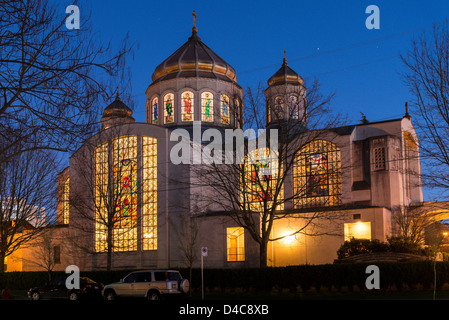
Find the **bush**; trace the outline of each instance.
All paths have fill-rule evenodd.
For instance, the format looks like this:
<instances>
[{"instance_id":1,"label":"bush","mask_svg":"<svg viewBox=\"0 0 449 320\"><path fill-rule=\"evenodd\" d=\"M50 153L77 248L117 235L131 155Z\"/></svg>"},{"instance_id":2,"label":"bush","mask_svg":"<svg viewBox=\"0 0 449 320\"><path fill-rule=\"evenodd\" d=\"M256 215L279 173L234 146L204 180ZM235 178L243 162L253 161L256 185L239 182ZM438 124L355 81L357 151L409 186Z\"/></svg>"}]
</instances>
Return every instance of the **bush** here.
<instances>
[{"instance_id":1,"label":"bush","mask_svg":"<svg viewBox=\"0 0 449 320\"><path fill-rule=\"evenodd\" d=\"M387 252L389 248L388 244L383 243L376 239L372 240L364 239L358 239L352 238L349 241L345 241L342 245L337 252L337 255L339 259L361 254L377 252Z\"/></svg>"},{"instance_id":2,"label":"bush","mask_svg":"<svg viewBox=\"0 0 449 320\"><path fill-rule=\"evenodd\" d=\"M387 241L389 246L389 251L394 252L410 253L415 254L424 255L425 253L421 245L413 242L411 240L409 237L399 236L393 236L391 237L387 237Z\"/></svg>"},{"instance_id":3,"label":"bush","mask_svg":"<svg viewBox=\"0 0 449 320\"><path fill-rule=\"evenodd\" d=\"M408 253L420 255L427 255L425 249L421 247L421 245L412 242L410 238L405 237L401 236L393 236L387 238L387 243L381 242L378 240L359 239L351 238L351 240L347 241L341 246L337 252L337 255L339 259L350 257L356 255L368 253L381 252L393 252Z\"/></svg>"}]
</instances>

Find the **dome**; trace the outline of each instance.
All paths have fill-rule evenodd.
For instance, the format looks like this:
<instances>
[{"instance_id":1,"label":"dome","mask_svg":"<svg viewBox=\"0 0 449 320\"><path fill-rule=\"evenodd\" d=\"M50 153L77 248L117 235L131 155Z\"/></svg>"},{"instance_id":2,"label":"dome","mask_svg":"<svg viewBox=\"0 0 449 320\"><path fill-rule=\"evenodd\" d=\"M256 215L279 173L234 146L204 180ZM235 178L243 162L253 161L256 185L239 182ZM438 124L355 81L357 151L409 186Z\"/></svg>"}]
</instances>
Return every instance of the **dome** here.
<instances>
[{"instance_id":1,"label":"dome","mask_svg":"<svg viewBox=\"0 0 449 320\"><path fill-rule=\"evenodd\" d=\"M276 85L287 84L291 84L302 85L303 83L303 79L292 69L288 66L286 56L285 58L285 53L284 51L284 56L283 63L281 67L274 75L269 78L268 83L269 86Z\"/></svg>"},{"instance_id":2,"label":"dome","mask_svg":"<svg viewBox=\"0 0 449 320\"><path fill-rule=\"evenodd\" d=\"M132 116L133 112L127 105L120 100L118 92L117 91L116 99L104 109L103 114L101 120L102 128L105 129L113 125L127 123L134 123L135 119Z\"/></svg>"},{"instance_id":3,"label":"dome","mask_svg":"<svg viewBox=\"0 0 449 320\"><path fill-rule=\"evenodd\" d=\"M205 44L201 40L197 33L196 26L192 30L192 36L181 47L155 68L152 78L153 83L160 81L176 78L193 77L212 78L235 83L237 80L235 69L227 63Z\"/></svg>"}]
</instances>

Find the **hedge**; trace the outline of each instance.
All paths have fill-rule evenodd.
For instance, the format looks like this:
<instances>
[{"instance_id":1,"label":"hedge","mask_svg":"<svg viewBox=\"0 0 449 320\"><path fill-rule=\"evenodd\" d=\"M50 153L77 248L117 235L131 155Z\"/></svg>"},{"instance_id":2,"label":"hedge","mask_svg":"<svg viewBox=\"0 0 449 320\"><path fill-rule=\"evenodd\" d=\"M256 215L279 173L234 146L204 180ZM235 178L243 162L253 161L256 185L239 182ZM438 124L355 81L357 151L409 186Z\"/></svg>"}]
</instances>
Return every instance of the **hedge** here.
<instances>
[{"instance_id":1,"label":"hedge","mask_svg":"<svg viewBox=\"0 0 449 320\"><path fill-rule=\"evenodd\" d=\"M369 275L365 271L368 264L351 264L301 265L300 266L257 268L229 269L204 269L205 289L211 291L232 291L236 290L258 292L269 292L274 290L307 291L311 289L320 290L325 288L335 290L350 290L354 289L365 290L365 281ZM432 261L417 261L419 262L381 263L374 263L380 268L380 290L390 290L394 288L400 290L412 290L418 288L429 289L433 288L434 276ZM0 289L7 287L12 290L26 290L34 286L48 282L48 272L7 272L0 276ZM81 275L105 284L117 282L132 270L120 270L118 271L81 271ZM449 262L436 262L437 274L437 289L441 289L444 284L449 284ZM201 289L201 269L193 269L192 273L191 286L193 290ZM181 273L184 277L188 277L189 269L181 268ZM63 274L63 272L54 272L53 276Z\"/></svg>"}]
</instances>

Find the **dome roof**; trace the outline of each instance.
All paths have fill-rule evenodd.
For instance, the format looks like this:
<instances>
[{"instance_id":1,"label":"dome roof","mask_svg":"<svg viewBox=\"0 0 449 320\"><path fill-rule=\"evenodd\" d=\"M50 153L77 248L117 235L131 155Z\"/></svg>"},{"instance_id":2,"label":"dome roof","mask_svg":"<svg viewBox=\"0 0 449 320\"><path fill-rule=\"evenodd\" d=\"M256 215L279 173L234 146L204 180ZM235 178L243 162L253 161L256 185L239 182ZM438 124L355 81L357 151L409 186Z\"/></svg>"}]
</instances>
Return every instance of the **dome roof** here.
<instances>
[{"instance_id":1,"label":"dome roof","mask_svg":"<svg viewBox=\"0 0 449 320\"><path fill-rule=\"evenodd\" d=\"M132 110L124 103L120 100L118 93L117 94L116 99L104 109L103 113L103 117L118 117L122 118L124 117L128 117L132 118L132 114L133 114Z\"/></svg>"},{"instance_id":2,"label":"dome roof","mask_svg":"<svg viewBox=\"0 0 449 320\"><path fill-rule=\"evenodd\" d=\"M276 85L287 84L302 85L303 83L303 79L292 69L288 66L286 56L285 58L285 53L284 51L284 56L283 63L281 67L274 75L269 78L268 83L269 86Z\"/></svg>"},{"instance_id":3,"label":"dome roof","mask_svg":"<svg viewBox=\"0 0 449 320\"><path fill-rule=\"evenodd\" d=\"M153 83L164 80L186 77L198 77L218 79L230 82L237 82L236 70L227 63L206 45L201 40L197 34L197 30L195 26L192 30L192 36L181 47L155 68L152 78Z\"/></svg>"}]
</instances>

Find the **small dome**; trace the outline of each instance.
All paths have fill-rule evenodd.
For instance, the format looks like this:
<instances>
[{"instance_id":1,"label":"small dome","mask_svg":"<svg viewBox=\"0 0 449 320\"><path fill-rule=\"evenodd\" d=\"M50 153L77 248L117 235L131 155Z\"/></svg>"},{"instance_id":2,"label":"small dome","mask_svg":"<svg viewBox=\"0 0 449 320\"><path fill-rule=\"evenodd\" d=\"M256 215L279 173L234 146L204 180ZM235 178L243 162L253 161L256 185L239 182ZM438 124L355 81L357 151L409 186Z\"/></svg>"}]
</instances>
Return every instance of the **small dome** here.
<instances>
[{"instance_id":1,"label":"small dome","mask_svg":"<svg viewBox=\"0 0 449 320\"><path fill-rule=\"evenodd\" d=\"M281 67L273 76L269 78L268 83L269 86L276 85L287 84L291 84L302 85L303 83L303 79L292 69L288 66L286 57L284 55L283 63Z\"/></svg>"},{"instance_id":2,"label":"small dome","mask_svg":"<svg viewBox=\"0 0 449 320\"><path fill-rule=\"evenodd\" d=\"M126 123L134 123L135 119L132 116L133 112L126 104L121 101L117 92L116 99L104 109L103 114L101 120L102 125L102 129L105 129L115 125Z\"/></svg>"},{"instance_id":3,"label":"small dome","mask_svg":"<svg viewBox=\"0 0 449 320\"><path fill-rule=\"evenodd\" d=\"M103 113L103 117L132 117L133 112L132 111L126 104L121 101L118 94L117 93L116 99L104 109Z\"/></svg>"},{"instance_id":4,"label":"small dome","mask_svg":"<svg viewBox=\"0 0 449 320\"><path fill-rule=\"evenodd\" d=\"M184 44L164 61L156 67L152 77L153 83L174 78L191 77L198 77L219 79L230 82L237 82L236 70L227 63L206 45L201 40L197 34L197 30L195 26L192 30L192 35L185 44Z\"/></svg>"}]
</instances>

